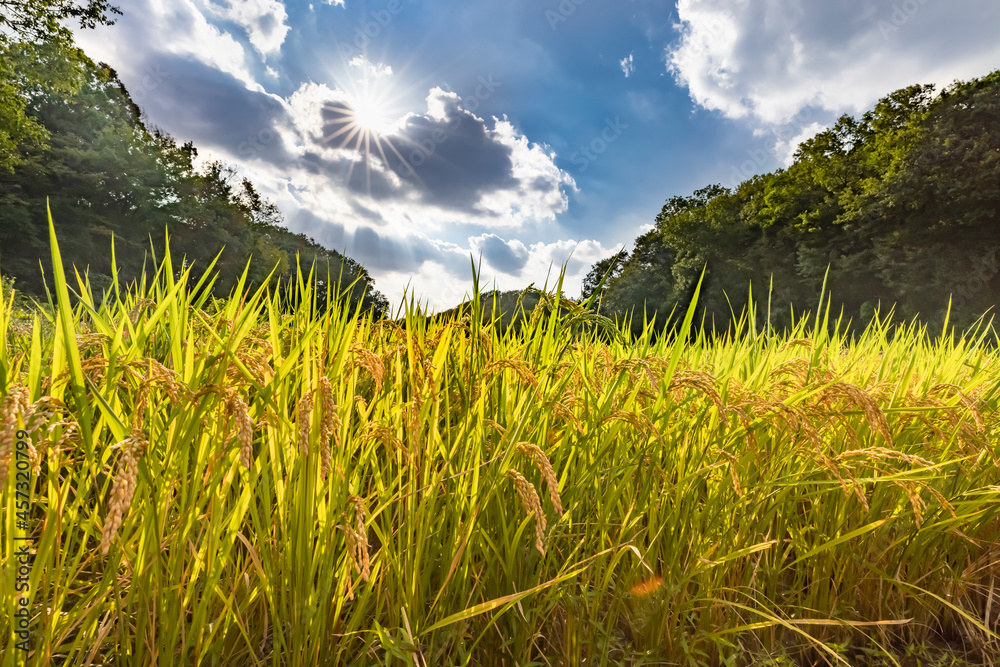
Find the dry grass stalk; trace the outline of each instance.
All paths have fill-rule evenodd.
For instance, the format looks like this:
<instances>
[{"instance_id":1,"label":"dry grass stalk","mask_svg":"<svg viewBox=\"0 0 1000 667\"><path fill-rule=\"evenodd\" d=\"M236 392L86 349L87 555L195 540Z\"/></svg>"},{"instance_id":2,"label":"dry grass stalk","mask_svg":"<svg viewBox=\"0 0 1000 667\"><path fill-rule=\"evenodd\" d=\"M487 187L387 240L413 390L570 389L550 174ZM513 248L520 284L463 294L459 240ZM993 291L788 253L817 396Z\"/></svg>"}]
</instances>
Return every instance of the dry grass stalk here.
<instances>
[{"instance_id":1,"label":"dry grass stalk","mask_svg":"<svg viewBox=\"0 0 1000 667\"><path fill-rule=\"evenodd\" d=\"M528 442L519 442L515 449L521 454L531 459L545 480L549 490L550 498L557 513L562 514L563 508L558 490L558 481L551 463L546 455L538 446Z\"/></svg>"},{"instance_id":2,"label":"dry grass stalk","mask_svg":"<svg viewBox=\"0 0 1000 667\"><path fill-rule=\"evenodd\" d=\"M544 538L547 525L538 494L534 486L515 470L511 469L506 472L507 477L512 480L524 510L530 515L534 513L536 533L536 548L543 556L545 552Z\"/></svg>"},{"instance_id":3,"label":"dry grass stalk","mask_svg":"<svg viewBox=\"0 0 1000 667\"><path fill-rule=\"evenodd\" d=\"M104 556L108 553L111 543L118 532L125 512L130 504L136 488L138 464L138 459L146 443L144 435L139 430L133 430L130 437L117 444L121 449L121 455L119 461L107 517L103 527L101 545L101 551Z\"/></svg>"}]
</instances>

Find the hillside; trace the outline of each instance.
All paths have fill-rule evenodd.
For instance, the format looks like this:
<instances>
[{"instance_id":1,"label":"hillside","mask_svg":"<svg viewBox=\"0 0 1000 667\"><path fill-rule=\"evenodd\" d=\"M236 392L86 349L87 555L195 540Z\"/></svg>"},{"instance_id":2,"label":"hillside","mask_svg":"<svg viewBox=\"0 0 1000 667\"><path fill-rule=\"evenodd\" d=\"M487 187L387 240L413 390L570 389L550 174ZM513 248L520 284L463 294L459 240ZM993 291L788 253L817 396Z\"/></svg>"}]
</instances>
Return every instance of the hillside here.
<instances>
[{"instance_id":1,"label":"hillside","mask_svg":"<svg viewBox=\"0 0 1000 667\"><path fill-rule=\"evenodd\" d=\"M1000 303L1000 282L997 278L1000 244L1000 70L983 78L952 85L936 95L932 86L915 85L892 93L859 118L844 116L834 126L800 145L789 168L751 178L733 190L714 184L686 196L670 197L655 220L655 228L636 239L633 251L595 264L585 283L584 296L589 296L610 269L600 306L605 314L657 312L661 321L674 307L686 308L703 269L706 273L698 308L707 323L723 330L747 304L750 283L761 320L769 316L772 325L788 326L792 313L816 308L828 268L827 290L834 306L857 324L869 321L875 309L941 326L951 300L951 322L965 326Z\"/></svg>"}]
</instances>

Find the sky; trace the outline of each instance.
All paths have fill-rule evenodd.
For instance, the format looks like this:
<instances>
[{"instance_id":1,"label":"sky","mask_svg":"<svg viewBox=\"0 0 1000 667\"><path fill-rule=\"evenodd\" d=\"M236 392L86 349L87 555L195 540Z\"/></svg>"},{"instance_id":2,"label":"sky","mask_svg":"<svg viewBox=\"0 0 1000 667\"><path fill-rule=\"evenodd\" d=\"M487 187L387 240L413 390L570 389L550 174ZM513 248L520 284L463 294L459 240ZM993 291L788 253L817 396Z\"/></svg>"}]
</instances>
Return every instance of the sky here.
<instances>
[{"instance_id":1,"label":"sky","mask_svg":"<svg viewBox=\"0 0 1000 667\"><path fill-rule=\"evenodd\" d=\"M363 263L393 305L407 295L436 310L454 306L471 292L474 261L483 285L505 290L553 283L565 266L564 292L576 297L592 263L615 253L650 228L665 200L717 182L727 186L789 164L796 146L845 114L858 115L895 89L918 83L948 84L1000 70L1000 3L993 0L467 0L119 0L124 16L113 26L77 32L77 41L90 57L114 67L151 124L197 146L202 157L232 164L280 207L288 227Z\"/></svg>"}]
</instances>

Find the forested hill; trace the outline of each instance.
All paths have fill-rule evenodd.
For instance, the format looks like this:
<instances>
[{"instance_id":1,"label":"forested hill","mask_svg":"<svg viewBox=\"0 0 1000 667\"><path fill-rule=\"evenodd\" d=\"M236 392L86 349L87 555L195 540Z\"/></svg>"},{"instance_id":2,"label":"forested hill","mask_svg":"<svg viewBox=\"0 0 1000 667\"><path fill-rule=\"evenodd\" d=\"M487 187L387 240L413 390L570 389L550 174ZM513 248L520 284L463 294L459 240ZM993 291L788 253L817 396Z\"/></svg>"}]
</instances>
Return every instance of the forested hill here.
<instances>
[{"instance_id":1,"label":"forested hill","mask_svg":"<svg viewBox=\"0 0 1000 667\"><path fill-rule=\"evenodd\" d=\"M350 297L355 304L367 286L363 305L384 312L386 303L362 265L285 228L278 208L261 197L252 184L218 161L196 168L197 149L190 143L180 144L162 132L145 124L138 108L112 69L91 61L62 35L26 41L0 40L0 272L15 279L18 290L35 296L45 293L39 263L48 270L50 262L46 198L49 202L65 265L87 270L97 295L111 283L112 234L120 281L128 282L140 276L145 260L149 269L151 242L161 257L167 230L176 263L184 256L204 269L221 250L214 292L220 296L230 293L250 259L251 282L260 284L277 264L280 277L294 277L297 255L305 273L315 263L317 277L342 277L344 287L361 277Z\"/></svg>"},{"instance_id":2,"label":"forested hill","mask_svg":"<svg viewBox=\"0 0 1000 667\"><path fill-rule=\"evenodd\" d=\"M843 116L835 126L800 145L789 168L749 179L733 190L716 185L668 200L655 220L655 228L637 239L633 252L596 263L585 282L584 297L593 293L603 275L612 270L601 299L603 314L636 312L641 325L643 308L664 318L675 307L686 308L703 269L707 270L699 303L706 322L722 329L747 305L750 282L762 321L766 315L770 283L771 324L788 324L790 305L798 312L816 308L828 266L827 288L836 309L856 323L867 321L879 304L884 315L893 304L896 315L940 326L952 298L952 322L966 326L1000 303L1000 79L999 70L981 79L952 85L936 96L932 86L914 86L892 93L859 118Z\"/></svg>"}]
</instances>

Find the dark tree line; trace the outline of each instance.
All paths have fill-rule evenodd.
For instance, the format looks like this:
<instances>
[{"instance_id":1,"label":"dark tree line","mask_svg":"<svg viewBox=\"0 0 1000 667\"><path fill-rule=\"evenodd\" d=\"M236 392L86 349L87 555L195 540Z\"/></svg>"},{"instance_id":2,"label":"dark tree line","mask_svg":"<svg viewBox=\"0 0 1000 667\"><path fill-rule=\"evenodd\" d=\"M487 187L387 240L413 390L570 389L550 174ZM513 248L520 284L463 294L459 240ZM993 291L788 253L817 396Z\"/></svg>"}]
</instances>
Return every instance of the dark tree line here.
<instances>
[{"instance_id":1,"label":"dark tree line","mask_svg":"<svg viewBox=\"0 0 1000 667\"><path fill-rule=\"evenodd\" d=\"M327 275L344 287L358 281L347 298L382 313L387 309L386 298L373 288L373 280L361 264L286 228L277 206L263 198L251 182L220 161L196 168L197 149L190 143L181 143L146 122L113 69L91 61L75 47L59 20L76 19L85 27L111 22L117 9L105 2L0 0L0 272L16 279L19 291L37 296L45 293L40 266L50 266L46 199L50 205L65 264L87 273L98 294L111 284L112 236L120 284L128 283L152 268L152 251L161 258L168 233L172 257L206 268L219 253L214 291L218 297L228 295L249 263L250 284L261 284L273 270L285 283L296 275L297 259L305 275L314 265L318 288L327 289Z\"/></svg>"},{"instance_id":2,"label":"dark tree line","mask_svg":"<svg viewBox=\"0 0 1000 667\"><path fill-rule=\"evenodd\" d=\"M770 297L772 325L789 325L792 307L798 313L816 308L828 268L827 291L835 308L856 324L866 323L878 307L883 316L892 306L897 316L940 326L952 299L951 321L960 326L969 325L1000 302L1000 70L980 79L952 85L935 96L933 86L912 86L892 93L859 118L844 116L833 126L800 146L789 168L749 179L734 189L714 185L667 201L656 218L654 229L636 239L633 251L596 263L584 283L584 297L592 295L607 274L600 303L603 314L637 313L641 325L643 309L663 319L673 308L686 309L704 269L699 318L722 330L748 305L750 284L762 320Z\"/></svg>"}]
</instances>

